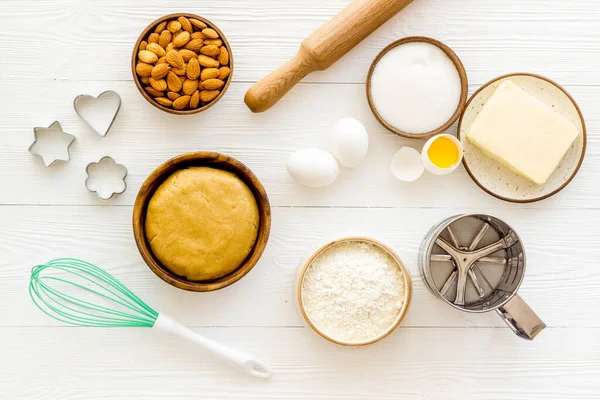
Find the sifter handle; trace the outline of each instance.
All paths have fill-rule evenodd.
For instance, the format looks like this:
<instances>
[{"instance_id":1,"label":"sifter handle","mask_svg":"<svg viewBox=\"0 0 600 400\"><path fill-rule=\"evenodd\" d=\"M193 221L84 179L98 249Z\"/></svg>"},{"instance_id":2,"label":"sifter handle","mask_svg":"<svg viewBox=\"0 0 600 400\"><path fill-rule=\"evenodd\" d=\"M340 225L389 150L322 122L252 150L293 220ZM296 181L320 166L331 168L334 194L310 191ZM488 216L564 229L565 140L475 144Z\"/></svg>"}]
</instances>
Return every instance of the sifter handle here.
<instances>
[{"instance_id":1,"label":"sifter handle","mask_svg":"<svg viewBox=\"0 0 600 400\"><path fill-rule=\"evenodd\" d=\"M199 334L184 326L169 316L161 313L152 327L175 335L197 344L211 352L227 364L236 368L252 376L260 378L267 378L271 376L271 371L268 366L253 355L234 349L207 338Z\"/></svg>"},{"instance_id":2,"label":"sifter handle","mask_svg":"<svg viewBox=\"0 0 600 400\"><path fill-rule=\"evenodd\" d=\"M530 340L534 339L546 326L546 325L518 294L515 294L508 302L496 310L506 323L514 332L519 337Z\"/></svg>"}]
</instances>

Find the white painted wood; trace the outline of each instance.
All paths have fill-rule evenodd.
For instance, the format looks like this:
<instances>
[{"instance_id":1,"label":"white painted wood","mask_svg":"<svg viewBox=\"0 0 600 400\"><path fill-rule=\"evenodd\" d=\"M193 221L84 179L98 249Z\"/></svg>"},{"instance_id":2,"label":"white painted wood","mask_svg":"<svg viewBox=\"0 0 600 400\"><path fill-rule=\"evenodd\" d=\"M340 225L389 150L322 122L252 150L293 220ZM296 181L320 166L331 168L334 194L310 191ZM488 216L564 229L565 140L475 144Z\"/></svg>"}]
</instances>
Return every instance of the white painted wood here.
<instances>
[{"instance_id":1,"label":"white painted wood","mask_svg":"<svg viewBox=\"0 0 600 400\"><path fill-rule=\"evenodd\" d=\"M600 334L598 253L600 246L600 156L598 134L600 107L598 68L600 58L600 3L593 0L463 0L459 1L417 0L327 71L310 75L269 112L257 115L248 112L242 100L247 87L294 55L303 37L347 4L348 0L183 1L135 0L78 1L4 0L0 6L0 205L0 399L17 399L279 399L600 399ZM589 146L581 172L561 194L542 202L525 205L506 204L483 193L461 169L444 179L427 175L414 184L397 183L389 171L390 156L403 144L419 148L423 142L405 140L385 131L372 116L365 99L364 78L373 57L390 41L410 34L433 36L453 47L468 71L471 93L489 79L508 72L526 71L544 74L565 86L579 103L588 124ZM214 293L185 293L162 282L143 263L132 238L130 217L135 196L145 177L159 164L174 155L193 150L220 150L245 162L265 184L273 206L273 230L266 252L253 271L235 285ZM346 349L329 344L312 332L297 314L291 291L293 269L311 246L345 233L373 235L392 246L408 265L414 281L414 299L403 325L384 342L362 349ZM416 263L419 243L431 225L452 214L483 211L502 217L518 230L527 248L528 268L520 293L549 326L533 343L516 338L495 314L474 315L457 312L429 293L421 282ZM270 363L276 373L271 381L253 380L214 362L208 355L145 329L101 330L65 327L37 311L26 292L32 265L60 256L80 257L106 268L155 308L166 311L209 337L254 353ZM186 117L167 115L146 104L133 85L129 68L132 46L140 31L154 18L175 11L197 12L216 22L231 41L235 63L234 81L222 102L203 114ZM328 146L331 126L344 115L358 118L366 124L371 138L368 158L358 170L343 170L338 182L323 191L301 188L287 176L284 167L288 155L302 146ZM109 88L121 93L123 108L107 138L97 137L75 114L71 101L80 93L97 94ZM47 126L57 119L76 137L71 162L46 169L27 152L34 126ZM107 154L129 167L128 190L112 201L102 202L84 189L85 165Z\"/></svg>"}]
</instances>

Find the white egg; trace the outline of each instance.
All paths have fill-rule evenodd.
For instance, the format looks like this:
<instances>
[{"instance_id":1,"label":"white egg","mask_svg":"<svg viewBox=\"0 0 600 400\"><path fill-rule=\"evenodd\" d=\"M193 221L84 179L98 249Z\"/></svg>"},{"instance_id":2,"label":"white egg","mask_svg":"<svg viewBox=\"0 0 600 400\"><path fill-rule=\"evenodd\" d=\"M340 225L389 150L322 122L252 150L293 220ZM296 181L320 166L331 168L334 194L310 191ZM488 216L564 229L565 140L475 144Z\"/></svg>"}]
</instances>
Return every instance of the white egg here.
<instances>
[{"instance_id":1,"label":"white egg","mask_svg":"<svg viewBox=\"0 0 600 400\"><path fill-rule=\"evenodd\" d=\"M422 161L420 153L415 149L408 147L403 147L397 152L396 152L392 158L391 166L391 170L395 177L403 181L411 182L419 178L423 173L425 168Z\"/></svg>"},{"instance_id":2,"label":"white egg","mask_svg":"<svg viewBox=\"0 0 600 400\"><path fill-rule=\"evenodd\" d=\"M324 187L330 185L337 179L339 172L338 164L334 156L330 153L324 150L316 148L308 148L297 151L290 156L287 163L286 168L289 174L300 184L311 187Z\"/></svg>"},{"instance_id":3,"label":"white egg","mask_svg":"<svg viewBox=\"0 0 600 400\"><path fill-rule=\"evenodd\" d=\"M368 135L367 131L362 123L356 119L352 118L343 118L337 122L334 128L332 153L340 163L346 167L354 167L360 164L364 159L367 153L368 147Z\"/></svg>"}]
</instances>

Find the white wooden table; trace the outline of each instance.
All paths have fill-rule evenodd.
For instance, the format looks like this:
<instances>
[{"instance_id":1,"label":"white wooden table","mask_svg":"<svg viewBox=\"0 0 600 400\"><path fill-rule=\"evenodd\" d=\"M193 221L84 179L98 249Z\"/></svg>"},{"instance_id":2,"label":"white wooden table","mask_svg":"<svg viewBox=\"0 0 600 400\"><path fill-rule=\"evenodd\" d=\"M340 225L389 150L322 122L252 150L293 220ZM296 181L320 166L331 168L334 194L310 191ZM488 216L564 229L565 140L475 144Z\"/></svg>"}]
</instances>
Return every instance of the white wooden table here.
<instances>
[{"instance_id":1,"label":"white wooden table","mask_svg":"<svg viewBox=\"0 0 600 400\"><path fill-rule=\"evenodd\" d=\"M551 399L600 398L600 173L600 72L600 2L593 0L463 0L459 1L417 0L326 72L310 75L269 112L254 116L241 101L249 85L293 56L302 38L347 4L347 0L182 1L132 0L75 1L3 0L0 4L0 134L0 222L0 399L320 399ZM546 75L564 85L579 103L588 124L589 146L581 172L564 191L546 201L524 205L507 204L482 192L461 168L449 177L426 176L412 184L398 183L388 170L391 156L402 145L420 146L423 142L406 140L387 132L373 117L366 103L364 81L370 61L387 43L407 35L430 35L453 47L467 68L471 92L489 79L508 72L525 71ZM146 176L159 164L171 157L191 150L214 150L230 154L248 165L262 181L271 199L273 218L271 237L263 257L249 275L231 287L212 293L188 293L169 286L149 271L136 250L130 222L134 197ZM315 335L297 313L292 295L292 275L298 261L311 245L344 233L362 233L382 239L398 252L413 274L414 300L402 325L391 337L372 347L353 349L337 347ZM433 224L452 214L478 210L503 218L517 229L526 245L529 260L527 273L520 293L549 326L533 343L515 337L496 314L473 315L453 310L426 290L417 271L417 254L422 237ZM69 327L55 322L34 308L26 291L31 267L37 263L64 256L83 258L107 269L155 308L167 312L204 335L260 355L275 371L270 381L251 379L220 364L201 351L146 329L93 329ZM218 24L230 40L236 64L232 85L219 104L198 116L182 117L162 113L145 102L132 83L130 68L131 47L143 27L159 16L179 10L202 14ZM321 191L301 188L287 176L284 166L290 152L306 146L328 146L332 125L343 116L358 117L371 135L368 157L358 170L344 170L336 184ZM111 88L122 95L123 107L108 137L100 139L76 116L71 103L78 93L97 94ZM105 203L84 189L85 165L108 154L129 168L127 192ZM49 126L55 119L76 138L70 162L48 168L27 152L34 126Z\"/></svg>"}]
</instances>

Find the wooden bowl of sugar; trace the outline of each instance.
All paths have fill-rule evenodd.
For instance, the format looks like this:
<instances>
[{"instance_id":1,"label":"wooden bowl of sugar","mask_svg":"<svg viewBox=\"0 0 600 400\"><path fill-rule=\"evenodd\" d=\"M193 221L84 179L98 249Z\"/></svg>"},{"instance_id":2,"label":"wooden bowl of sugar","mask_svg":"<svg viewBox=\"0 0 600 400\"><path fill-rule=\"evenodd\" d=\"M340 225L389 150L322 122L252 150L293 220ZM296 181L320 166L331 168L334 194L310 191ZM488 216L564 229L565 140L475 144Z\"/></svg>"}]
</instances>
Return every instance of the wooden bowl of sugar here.
<instances>
[{"instance_id":1,"label":"wooden bowl of sugar","mask_svg":"<svg viewBox=\"0 0 600 400\"><path fill-rule=\"evenodd\" d=\"M466 71L458 56L446 45L432 38L419 36L412 36L395 41L384 48L373 61L369 70L366 83L366 92L369 105L377 120L391 132L407 138L426 139L445 131L455 122L462 113L466 103L468 91L468 83Z\"/></svg>"},{"instance_id":2,"label":"wooden bowl of sugar","mask_svg":"<svg viewBox=\"0 0 600 400\"><path fill-rule=\"evenodd\" d=\"M322 337L336 344L347 346L362 346L376 343L391 334L399 325L403 319L410 304L412 292L412 284L410 274L400 258L391 248L373 238L353 236L334 240L322 246L305 261L301 262L296 270L295 291L300 312L310 327Z\"/></svg>"}]
</instances>

